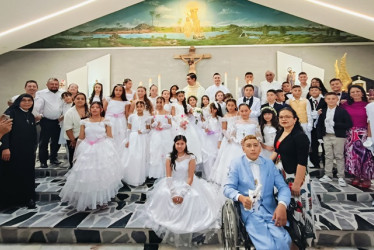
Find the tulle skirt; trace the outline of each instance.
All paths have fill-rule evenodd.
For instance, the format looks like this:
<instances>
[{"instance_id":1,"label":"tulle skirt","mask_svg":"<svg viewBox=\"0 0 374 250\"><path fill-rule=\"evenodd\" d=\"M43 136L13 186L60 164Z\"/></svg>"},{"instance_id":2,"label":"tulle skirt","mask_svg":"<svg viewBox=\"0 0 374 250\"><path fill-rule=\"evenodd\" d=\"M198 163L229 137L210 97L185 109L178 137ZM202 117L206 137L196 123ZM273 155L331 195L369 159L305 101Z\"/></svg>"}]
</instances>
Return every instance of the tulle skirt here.
<instances>
[{"instance_id":1,"label":"tulle skirt","mask_svg":"<svg viewBox=\"0 0 374 250\"><path fill-rule=\"evenodd\" d=\"M166 182L166 178L161 179L155 185L152 191L148 192L148 197L143 210L133 219L147 222L145 227L152 228L159 237L163 238L163 243L170 243L179 246L186 246L191 245L192 233L202 233L214 229L219 229L221 226L221 201L217 197L221 197L215 191L213 186L202 179L195 177L190 189L184 197L183 203L177 205L173 203L170 191ZM176 190L183 189L186 184L185 180L178 181L174 180L173 183Z\"/></svg>"},{"instance_id":2,"label":"tulle skirt","mask_svg":"<svg viewBox=\"0 0 374 250\"><path fill-rule=\"evenodd\" d=\"M241 156L244 154L242 149L240 145L234 142L228 142L226 138L224 138L222 142L215 162L211 171L210 178L209 176L208 180L213 181L212 182L222 186L225 184L231 162L233 159Z\"/></svg>"},{"instance_id":3,"label":"tulle skirt","mask_svg":"<svg viewBox=\"0 0 374 250\"><path fill-rule=\"evenodd\" d=\"M122 162L124 169L123 181L130 185L138 186L144 183L146 179L148 172L147 166L149 157L148 152L148 145L149 143L148 138L148 134L140 134L136 131L132 131L129 136L129 147L124 149L124 153L122 157Z\"/></svg>"},{"instance_id":4,"label":"tulle skirt","mask_svg":"<svg viewBox=\"0 0 374 250\"><path fill-rule=\"evenodd\" d=\"M217 134L209 135L205 134L203 142L202 152L203 162L203 176L206 180L211 174L212 169L218 153L219 134Z\"/></svg>"},{"instance_id":5,"label":"tulle skirt","mask_svg":"<svg viewBox=\"0 0 374 250\"><path fill-rule=\"evenodd\" d=\"M150 144L149 172L148 176L152 178L156 178L165 177L166 171L165 172L166 166L166 156L172 151L173 145L173 140L171 132L171 128L159 131L155 130L151 131L149 144Z\"/></svg>"},{"instance_id":6,"label":"tulle skirt","mask_svg":"<svg viewBox=\"0 0 374 250\"><path fill-rule=\"evenodd\" d=\"M76 149L76 161L73 168L66 174L67 178L66 182L60 193L61 201L66 202L75 207L79 211L83 211L86 209L95 209L97 205L102 205L109 202L117 193L119 188L122 187L121 178L122 174L120 160L114 146L112 139L106 138L101 141L91 145L84 139Z\"/></svg>"},{"instance_id":7,"label":"tulle skirt","mask_svg":"<svg viewBox=\"0 0 374 250\"><path fill-rule=\"evenodd\" d=\"M121 155L123 154L124 146L125 148L124 142L126 137L127 127L127 120L125 116L116 117L110 116L112 115L107 115L106 118L110 120L112 129L112 133L117 152Z\"/></svg>"}]
</instances>

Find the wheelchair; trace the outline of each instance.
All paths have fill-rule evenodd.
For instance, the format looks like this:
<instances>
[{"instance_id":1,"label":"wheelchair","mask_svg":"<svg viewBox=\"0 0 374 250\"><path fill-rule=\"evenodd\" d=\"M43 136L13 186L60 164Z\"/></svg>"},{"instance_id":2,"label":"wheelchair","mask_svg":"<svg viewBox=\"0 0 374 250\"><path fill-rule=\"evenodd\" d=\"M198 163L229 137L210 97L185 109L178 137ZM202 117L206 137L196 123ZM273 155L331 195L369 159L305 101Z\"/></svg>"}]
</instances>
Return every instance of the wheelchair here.
<instances>
[{"instance_id":1,"label":"wheelchair","mask_svg":"<svg viewBox=\"0 0 374 250\"><path fill-rule=\"evenodd\" d=\"M227 200L224 205L222 209L222 231L223 237L224 249L230 249L230 250L242 248L251 250L255 249L247 232L245 226L244 222L242 221L240 207L239 202L231 200Z\"/></svg>"}]
</instances>

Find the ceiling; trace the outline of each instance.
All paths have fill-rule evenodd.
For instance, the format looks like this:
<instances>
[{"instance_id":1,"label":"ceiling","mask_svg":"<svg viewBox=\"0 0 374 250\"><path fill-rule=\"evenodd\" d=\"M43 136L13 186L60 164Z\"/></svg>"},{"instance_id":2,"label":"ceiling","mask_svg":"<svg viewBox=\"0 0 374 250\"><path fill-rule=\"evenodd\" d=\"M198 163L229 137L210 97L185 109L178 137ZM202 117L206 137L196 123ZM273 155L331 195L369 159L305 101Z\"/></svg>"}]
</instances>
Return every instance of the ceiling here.
<instances>
[{"instance_id":1,"label":"ceiling","mask_svg":"<svg viewBox=\"0 0 374 250\"><path fill-rule=\"evenodd\" d=\"M30 26L0 37L0 54L13 50L79 25L127 7L142 1L143 0L89 0L89 3L81 7ZM373 40L374 40L374 21L369 20L317 5L307 0L250 0L253 2L331 27ZM16 1L5 1L6 5L2 1L0 11L0 34L5 31L34 20L87 1L88 0L47 0L18 0ZM322 2L332 4L370 16L374 18L374 3L370 0L319 0Z\"/></svg>"}]
</instances>

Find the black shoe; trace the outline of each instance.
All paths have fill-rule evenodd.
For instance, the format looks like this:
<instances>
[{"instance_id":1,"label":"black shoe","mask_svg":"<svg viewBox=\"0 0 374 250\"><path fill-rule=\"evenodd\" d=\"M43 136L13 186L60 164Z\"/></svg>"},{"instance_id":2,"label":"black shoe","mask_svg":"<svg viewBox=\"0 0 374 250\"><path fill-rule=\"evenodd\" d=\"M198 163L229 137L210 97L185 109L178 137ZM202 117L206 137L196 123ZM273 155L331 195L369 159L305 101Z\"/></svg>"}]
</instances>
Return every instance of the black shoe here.
<instances>
[{"instance_id":1,"label":"black shoe","mask_svg":"<svg viewBox=\"0 0 374 250\"><path fill-rule=\"evenodd\" d=\"M62 163L62 162L56 159L52 160L50 160L50 163L54 165L58 165Z\"/></svg>"},{"instance_id":2,"label":"black shoe","mask_svg":"<svg viewBox=\"0 0 374 250\"><path fill-rule=\"evenodd\" d=\"M40 168L48 168L48 167L47 163L41 163L40 166Z\"/></svg>"},{"instance_id":3,"label":"black shoe","mask_svg":"<svg viewBox=\"0 0 374 250\"><path fill-rule=\"evenodd\" d=\"M31 199L26 205L28 209L32 209L36 208L36 204L34 200Z\"/></svg>"}]
</instances>

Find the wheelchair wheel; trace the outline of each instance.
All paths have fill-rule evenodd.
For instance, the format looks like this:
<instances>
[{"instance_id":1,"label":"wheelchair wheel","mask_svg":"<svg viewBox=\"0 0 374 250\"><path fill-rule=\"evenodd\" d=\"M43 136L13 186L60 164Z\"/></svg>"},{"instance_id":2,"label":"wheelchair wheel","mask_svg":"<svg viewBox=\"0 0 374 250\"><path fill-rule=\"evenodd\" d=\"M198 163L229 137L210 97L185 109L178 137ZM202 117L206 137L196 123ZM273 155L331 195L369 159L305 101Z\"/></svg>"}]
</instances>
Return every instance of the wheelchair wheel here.
<instances>
[{"instance_id":1,"label":"wheelchair wheel","mask_svg":"<svg viewBox=\"0 0 374 250\"><path fill-rule=\"evenodd\" d=\"M239 231L238 227L237 220L236 208L235 208L232 200L227 200L224 205L222 211L223 232L224 248L227 249L233 250L234 249L239 249L238 244L238 235Z\"/></svg>"}]
</instances>

